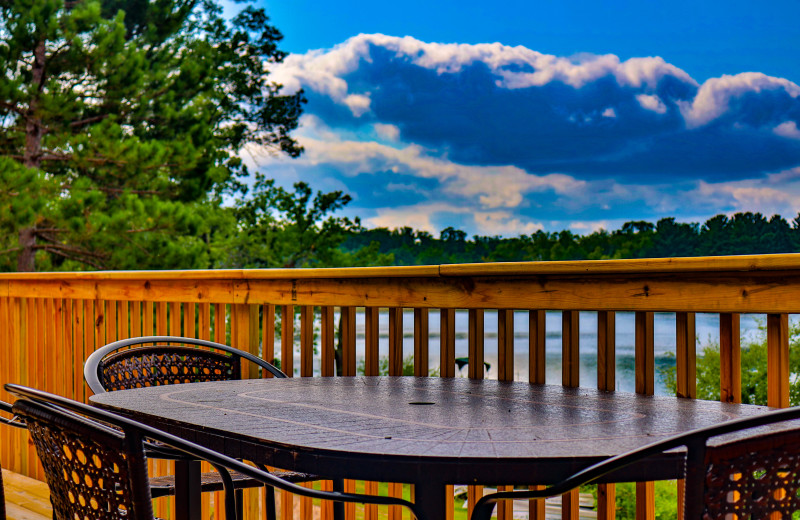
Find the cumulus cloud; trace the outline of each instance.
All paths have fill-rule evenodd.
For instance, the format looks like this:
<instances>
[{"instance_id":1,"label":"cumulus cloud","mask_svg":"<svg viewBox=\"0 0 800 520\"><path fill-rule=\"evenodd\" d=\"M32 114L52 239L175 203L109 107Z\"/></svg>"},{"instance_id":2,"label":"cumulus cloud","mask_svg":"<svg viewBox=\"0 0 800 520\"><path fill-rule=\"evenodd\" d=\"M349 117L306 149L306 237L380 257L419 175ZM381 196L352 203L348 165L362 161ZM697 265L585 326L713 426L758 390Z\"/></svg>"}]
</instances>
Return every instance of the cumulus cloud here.
<instances>
[{"instance_id":1,"label":"cumulus cloud","mask_svg":"<svg viewBox=\"0 0 800 520\"><path fill-rule=\"evenodd\" d=\"M703 84L692 102L679 102L683 114L689 127L692 128L704 125L730 111L732 101L749 94L758 94L769 92L783 94L796 101L800 93L800 86L786 79L771 77L761 73L748 72L735 75L724 75L719 78L711 78Z\"/></svg>"},{"instance_id":2,"label":"cumulus cloud","mask_svg":"<svg viewBox=\"0 0 800 520\"><path fill-rule=\"evenodd\" d=\"M721 212L758 211L793 215L800 203L800 87L790 80L749 72L697 82L679 67L655 56L622 60L614 54L553 56L520 46L427 43L410 37L358 35L335 47L287 57L283 63L271 65L271 77L290 92L302 88L310 99L296 135L306 151L298 160L268 157L257 164L278 179L303 179L319 189L342 189L354 197L348 209L370 226L409 226L435 233L449 225L486 235L529 234L540 229L569 229L584 233L617 227L625 221L687 215L700 220Z\"/></svg>"},{"instance_id":3,"label":"cumulus cloud","mask_svg":"<svg viewBox=\"0 0 800 520\"><path fill-rule=\"evenodd\" d=\"M637 94L636 99L643 108L650 110L659 114L664 114L667 110L666 106L657 95Z\"/></svg>"},{"instance_id":4,"label":"cumulus cloud","mask_svg":"<svg viewBox=\"0 0 800 520\"><path fill-rule=\"evenodd\" d=\"M375 34L356 36L331 49L290 56L271 70L274 79L290 90L304 88L310 100L308 109L338 131L357 131L367 125L384 141L412 143L448 156L455 163L482 167L513 166L538 177L557 172L579 179L615 177L659 184L666 178L718 181L730 178L741 179L792 167L800 163L800 142L795 133L800 116L800 87L788 80L753 72L711 79L700 84L681 69L657 56L623 60L614 55L552 56L519 46L427 43L413 38Z\"/></svg>"},{"instance_id":5,"label":"cumulus cloud","mask_svg":"<svg viewBox=\"0 0 800 520\"><path fill-rule=\"evenodd\" d=\"M774 133L780 136L789 138L794 139L800 139L800 128L799 130L796 121L786 121L774 128Z\"/></svg>"}]
</instances>

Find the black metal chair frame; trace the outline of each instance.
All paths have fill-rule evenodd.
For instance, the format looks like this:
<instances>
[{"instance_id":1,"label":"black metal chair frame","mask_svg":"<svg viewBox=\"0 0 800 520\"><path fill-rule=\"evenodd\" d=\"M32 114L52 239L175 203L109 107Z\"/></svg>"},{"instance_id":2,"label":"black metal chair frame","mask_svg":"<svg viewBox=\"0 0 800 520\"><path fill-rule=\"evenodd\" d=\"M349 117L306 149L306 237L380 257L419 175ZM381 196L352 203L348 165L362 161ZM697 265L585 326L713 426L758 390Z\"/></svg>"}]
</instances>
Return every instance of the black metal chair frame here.
<instances>
[{"instance_id":1,"label":"black metal chair frame","mask_svg":"<svg viewBox=\"0 0 800 520\"><path fill-rule=\"evenodd\" d=\"M193 443L119 415L66 398L38 390L15 384L5 384L5 390L18 397L13 406L14 413L21 415L24 420L24 411L26 407L37 407L60 419L62 426L76 421L80 432L80 425L89 423L97 428L114 431L117 435L121 433L142 456L146 458L144 439L166 445L193 459L208 461L222 474L225 491L225 505L227 518L234 518L237 506L233 485L229 472L234 471L261 482L267 486L314 499L327 500L342 503L346 502L406 507L419 520L425 520L415 504L399 498L332 491L322 491L296 485L267 472ZM145 486L149 494L149 482L144 474L142 480L138 485Z\"/></svg>"},{"instance_id":2,"label":"black metal chair frame","mask_svg":"<svg viewBox=\"0 0 800 520\"><path fill-rule=\"evenodd\" d=\"M84 379L92 391L96 394L119 389L143 386L151 379L150 384L177 384L198 381L241 379L241 360L247 360L277 378L287 378L286 374L270 363L251 354L227 345L200 339L171 336L148 336L120 340L106 345L93 352L84 362ZM139 373L139 379L127 379L123 381L111 381L112 376L105 373L107 368L134 358L151 356L155 359L169 356L177 360L185 357L200 358L208 362L209 366L201 368L195 367L174 373L163 366L152 365L150 374ZM171 476L151 478L151 490L154 497L175 494L175 478ZM146 448L150 457L170 460L186 460L184 455L164 447L149 443ZM216 472L201 475L201 492L209 492L222 490L222 482ZM277 471L282 478L296 482L320 480L319 476L285 471ZM263 483L234 472L233 476L235 488L260 487ZM274 496L272 488L268 488L268 520L275 520ZM337 520L342 517L337 508ZM114 377L122 377L117 372Z\"/></svg>"},{"instance_id":3,"label":"black metal chair frame","mask_svg":"<svg viewBox=\"0 0 800 520\"><path fill-rule=\"evenodd\" d=\"M489 520L497 502L504 500L529 499L541 499L564 494L583 485L590 484L600 478L646 458L679 448L686 448L685 469L686 489L684 505L684 518L688 520L700 520L703 514L706 473L706 452L728 446L761 441L779 435L787 435L785 430L751 436L745 439L738 439L720 445L708 446L708 439L745 430L800 418L800 407L793 407L770 412L760 415L731 421L677 435L610 458L586 468L558 483L541 490L532 490L499 492L487 495L478 500L470 520ZM790 429L789 433L800 438L800 432Z\"/></svg>"}]
</instances>

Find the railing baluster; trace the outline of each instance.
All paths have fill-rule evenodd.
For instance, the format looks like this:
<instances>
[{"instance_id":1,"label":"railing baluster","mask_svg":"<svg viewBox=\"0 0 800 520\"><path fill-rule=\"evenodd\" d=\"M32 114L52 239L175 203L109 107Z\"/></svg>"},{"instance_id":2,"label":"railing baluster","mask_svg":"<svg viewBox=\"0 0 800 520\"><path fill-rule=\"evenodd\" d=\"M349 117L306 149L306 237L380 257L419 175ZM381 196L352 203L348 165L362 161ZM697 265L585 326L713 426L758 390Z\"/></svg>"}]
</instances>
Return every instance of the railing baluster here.
<instances>
[{"instance_id":1,"label":"railing baluster","mask_svg":"<svg viewBox=\"0 0 800 520\"><path fill-rule=\"evenodd\" d=\"M498 380L503 381L513 381L514 377L514 314L513 310L507 309L498 309L498 329L497 333L498 341Z\"/></svg>"},{"instance_id":2,"label":"railing baluster","mask_svg":"<svg viewBox=\"0 0 800 520\"><path fill-rule=\"evenodd\" d=\"M616 383L616 325L616 313L612 311L598 311L597 316L597 389L614 392ZM597 514L598 520L612 520L615 516L616 505L615 500L615 484L599 484L597 490Z\"/></svg>"},{"instance_id":3,"label":"railing baluster","mask_svg":"<svg viewBox=\"0 0 800 520\"><path fill-rule=\"evenodd\" d=\"M213 341L220 343L226 343L226 304L214 304L214 337Z\"/></svg>"},{"instance_id":4,"label":"railing baluster","mask_svg":"<svg viewBox=\"0 0 800 520\"><path fill-rule=\"evenodd\" d=\"M768 405L774 407L789 407L790 374L789 365L789 327L787 314L767 314L767 351Z\"/></svg>"},{"instance_id":5,"label":"railing baluster","mask_svg":"<svg viewBox=\"0 0 800 520\"><path fill-rule=\"evenodd\" d=\"M342 360L343 364L342 371L343 376L356 376L356 311L355 307L341 307L342 319L342 329L341 333L342 341Z\"/></svg>"},{"instance_id":6,"label":"railing baluster","mask_svg":"<svg viewBox=\"0 0 800 520\"><path fill-rule=\"evenodd\" d=\"M365 375L370 376L379 376L379 308L371 307L366 307L365 312Z\"/></svg>"},{"instance_id":7,"label":"railing baluster","mask_svg":"<svg viewBox=\"0 0 800 520\"><path fill-rule=\"evenodd\" d=\"M183 310L183 337L196 338L196 320L197 316L196 311L196 306L194 302L185 302L182 304Z\"/></svg>"},{"instance_id":8,"label":"railing baluster","mask_svg":"<svg viewBox=\"0 0 800 520\"><path fill-rule=\"evenodd\" d=\"M696 317L694 313L678 312L676 316L676 388L678 397L696 398ZM723 326L723 316L720 314L720 342L722 346L724 335L735 339L738 351L738 316L737 321L736 334L727 335Z\"/></svg>"},{"instance_id":9,"label":"railing baluster","mask_svg":"<svg viewBox=\"0 0 800 520\"><path fill-rule=\"evenodd\" d=\"M529 310L529 382L537 384L545 384L546 374L546 312L543 310Z\"/></svg>"},{"instance_id":10,"label":"railing baluster","mask_svg":"<svg viewBox=\"0 0 800 520\"><path fill-rule=\"evenodd\" d=\"M320 339L321 345L321 376L326 377L330 377L335 375L335 337L334 314L334 308L330 306L322 306L321 311Z\"/></svg>"},{"instance_id":11,"label":"railing baluster","mask_svg":"<svg viewBox=\"0 0 800 520\"><path fill-rule=\"evenodd\" d=\"M294 305L283 305L281 308L281 369L285 372L288 377L293 377L294 373Z\"/></svg>"},{"instance_id":12,"label":"railing baluster","mask_svg":"<svg viewBox=\"0 0 800 520\"><path fill-rule=\"evenodd\" d=\"M303 377L309 377L313 376L313 352L314 348L313 339L314 311L314 306L301 306L301 360L300 375Z\"/></svg>"},{"instance_id":13,"label":"railing baluster","mask_svg":"<svg viewBox=\"0 0 800 520\"><path fill-rule=\"evenodd\" d=\"M455 309L440 309L440 377L455 377Z\"/></svg>"},{"instance_id":14,"label":"railing baluster","mask_svg":"<svg viewBox=\"0 0 800 520\"><path fill-rule=\"evenodd\" d=\"M211 322L211 305L206 302L198 304L198 317L197 319L198 323L197 338L210 341L212 329Z\"/></svg>"},{"instance_id":15,"label":"railing baluster","mask_svg":"<svg viewBox=\"0 0 800 520\"><path fill-rule=\"evenodd\" d=\"M183 335L182 330L181 307L181 303L172 301L168 303L168 325L169 335L179 337Z\"/></svg>"},{"instance_id":16,"label":"railing baluster","mask_svg":"<svg viewBox=\"0 0 800 520\"><path fill-rule=\"evenodd\" d=\"M115 301L104 301L105 313L105 337L103 343L98 346L116 341L118 339L117 322L117 307Z\"/></svg>"},{"instance_id":17,"label":"railing baluster","mask_svg":"<svg viewBox=\"0 0 800 520\"><path fill-rule=\"evenodd\" d=\"M579 316L579 311L562 311L562 385L569 387L579 387L579 382ZM579 488L570 492L562 495L562 518L573 520L579 520Z\"/></svg>"},{"instance_id":18,"label":"railing baluster","mask_svg":"<svg viewBox=\"0 0 800 520\"><path fill-rule=\"evenodd\" d=\"M414 308L414 368L416 377L427 377L429 374L429 310L426 308Z\"/></svg>"},{"instance_id":19,"label":"railing baluster","mask_svg":"<svg viewBox=\"0 0 800 520\"><path fill-rule=\"evenodd\" d=\"M645 395L653 395L654 391L654 313L646 311L637 311L635 315L635 378L636 392ZM636 482L636 520L654 520L655 516L654 495L654 482Z\"/></svg>"},{"instance_id":20,"label":"railing baluster","mask_svg":"<svg viewBox=\"0 0 800 520\"><path fill-rule=\"evenodd\" d=\"M139 337L144 335L142 329L142 302L138 301L130 301L130 337Z\"/></svg>"},{"instance_id":21,"label":"railing baluster","mask_svg":"<svg viewBox=\"0 0 800 520\"><path fill-rule=\"evenodd\" d=\"M485 342L484 333L484 309L469 309L468 314L468 322L469 326L468 333L468 377L472 379L484 379L484 373Z\"/></svg>"},{"instance_id":22,"label":"railing baluster","mask_svg":"<svg viewBox=\"0 0 800 520\"><path fill-rule=\"evenodd\" d=\"M389 375L394 376L403 376L403 308L394 307L389 309Z\"/></svg>"}]
</instances>

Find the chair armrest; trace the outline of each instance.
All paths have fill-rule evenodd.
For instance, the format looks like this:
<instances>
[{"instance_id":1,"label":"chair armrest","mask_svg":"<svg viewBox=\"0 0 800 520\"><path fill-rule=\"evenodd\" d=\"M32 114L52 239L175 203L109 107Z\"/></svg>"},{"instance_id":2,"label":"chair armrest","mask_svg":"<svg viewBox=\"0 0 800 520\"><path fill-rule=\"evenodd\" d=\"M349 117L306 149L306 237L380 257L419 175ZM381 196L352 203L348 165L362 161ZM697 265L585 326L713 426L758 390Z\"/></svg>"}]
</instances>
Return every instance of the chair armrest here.
<instances>
[{"instance_id":1,"label":"chair armrest","mask_svg":"<svg viewBox=\"0 0 800 520\"><path fill-rule=\"evenodd\" d=\"M531 490L499 492L487 495L478 500L472 514L471 520L489 520L494 509L495 503L501 500L528 499L540 499L561 495L579 487L593 482L601 477L652 456L677 448L686 447L690 450L699 448L703 449L707 440L713 437L779 422L800 418L800 406L771 411L760 415L729 421L716 425L690 431L667 438L610 458L585 468L560 482L541 490Z\"/></svg>"},{"instance_id":2,"label":"chair armrest","mask_svg":"<svg viewBox=\"0 0 800 520\"><path fill-rule=\"evenodd\" d=\"M17 396L71 411L103 423L136 430L144 437L157 442L165 444L191 457L210 462L221 473L226 489L226 502L232 499L233 483L227 470L235 471L273 487L295 494L312 498L342 502L368 503L381 505L400 506L408 508L418 520L426 520L415 504L399 498L339 492L320 491L300 486L282 479L274 475L214 451L125 417L94 407L59 396L38 390L14 384L6 384L4 389Z\"/></svg>"}]
</instances>

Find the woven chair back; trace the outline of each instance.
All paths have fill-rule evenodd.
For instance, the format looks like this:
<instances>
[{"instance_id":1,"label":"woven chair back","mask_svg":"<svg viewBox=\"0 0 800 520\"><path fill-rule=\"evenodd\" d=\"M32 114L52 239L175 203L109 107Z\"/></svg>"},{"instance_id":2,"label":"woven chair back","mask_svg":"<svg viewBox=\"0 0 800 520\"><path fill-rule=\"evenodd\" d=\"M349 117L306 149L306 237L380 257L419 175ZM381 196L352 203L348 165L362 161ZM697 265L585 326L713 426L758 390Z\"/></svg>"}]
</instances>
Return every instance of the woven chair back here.
<instances>
[{"instance_id":1,"label":"woven chair back","mask_svg":"<svg viewBox=\"0 0 800 520\"><path fill-rule=\"evenodd\" d=\"M104 520L152 520L153 516L145 456L140 434L111 428L73 413L43 406L33 401L21 400L14 404L14 412L25 421L43 466L50 491L55 520L95 519Z\"/></svg>"}]
</instances>

